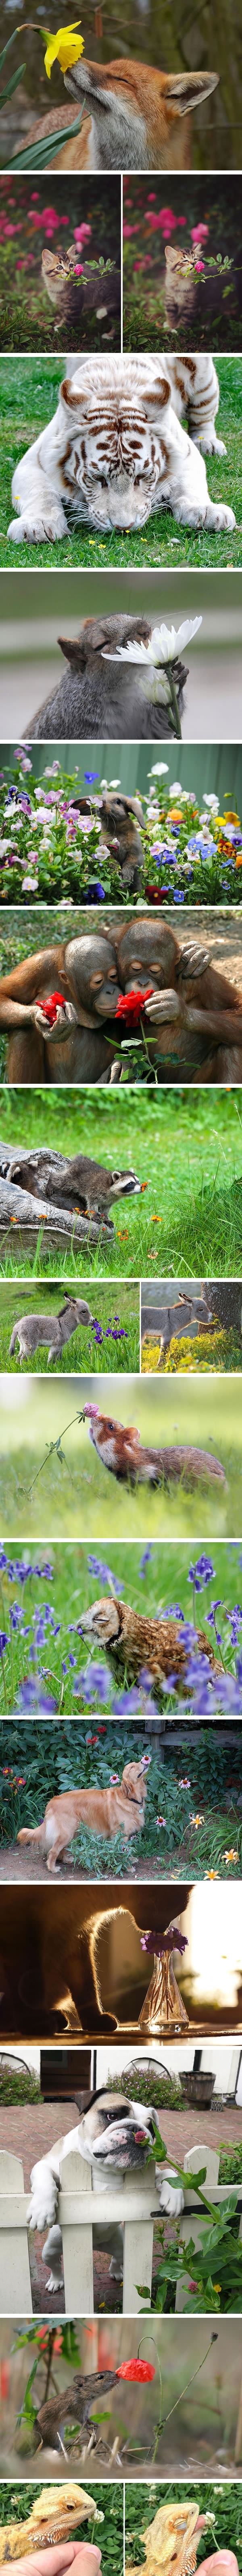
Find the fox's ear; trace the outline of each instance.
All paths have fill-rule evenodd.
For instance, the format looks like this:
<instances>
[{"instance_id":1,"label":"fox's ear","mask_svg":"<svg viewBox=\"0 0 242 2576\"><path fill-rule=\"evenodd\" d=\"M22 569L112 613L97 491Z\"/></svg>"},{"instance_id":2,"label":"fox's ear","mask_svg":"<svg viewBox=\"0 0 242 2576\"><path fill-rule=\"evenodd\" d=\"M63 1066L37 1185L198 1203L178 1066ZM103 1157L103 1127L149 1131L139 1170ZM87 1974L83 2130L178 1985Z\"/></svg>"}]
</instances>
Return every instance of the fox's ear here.
<instances>
[{"instance_id":1,"label":"fox's ear","mask_svg":"<svg viewBox=\"0 0 242 2576\"><path fill-rule=\"evenodd\" d=\"M163 93L167 99L167 103L176 104L178 113L181 116L198 107L201 103L214 89L218 85L219 75L212 73L196 73L191 72L167 76L163 86Z\"/></svg>"}]
</instances>

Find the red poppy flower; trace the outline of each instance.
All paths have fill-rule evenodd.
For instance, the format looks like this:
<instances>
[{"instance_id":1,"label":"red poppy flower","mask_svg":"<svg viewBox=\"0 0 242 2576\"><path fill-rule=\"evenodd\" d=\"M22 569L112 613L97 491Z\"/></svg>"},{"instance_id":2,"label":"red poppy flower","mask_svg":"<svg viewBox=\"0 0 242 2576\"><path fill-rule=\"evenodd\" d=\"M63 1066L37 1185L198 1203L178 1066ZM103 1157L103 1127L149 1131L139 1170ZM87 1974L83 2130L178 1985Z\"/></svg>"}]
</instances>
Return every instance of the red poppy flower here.
<instances>
[{"instance_id":1,"label":"red poppy flower","mask_svg":"<svg viewBox=\"0 0 242 2576\"><path fill-rule=\"evenodd\" d=\"M124 996L120 996L119 1002L116 1008L115 1017L126 1018L132 1022L134 1027L140 1019L144 1004L154 988L150 987L143 991L133 988L129 993Z\"/></svg>"},{"instance_id":2,"label":"red poppy flower","mask_svg":"<svg viewBox=\"0 0 242 2576\"><path fill-rule=\"evenodd\" d=\"M116 2376L129 2381L147 2381L151 2381L155 2375L155 2366L151 2366L146 2362L139 2359L131 2359L130 2361L119 2366L116 2372Z\"/></svg>"},{"instance_id":3,"label":"red poppy flower","mask_svg":"<svg viewBox=\"0 0 242 2576\"><path fill-rule=\"evenodd\" d=\"M38 997L38 1004L51 1026L53 1025L56 1019L58 1006L61 1006L65 1011L65 1001L63 995L59 992L55 992L49 999L43 1000L42 997Z\"/></svg>"}]
</instances>

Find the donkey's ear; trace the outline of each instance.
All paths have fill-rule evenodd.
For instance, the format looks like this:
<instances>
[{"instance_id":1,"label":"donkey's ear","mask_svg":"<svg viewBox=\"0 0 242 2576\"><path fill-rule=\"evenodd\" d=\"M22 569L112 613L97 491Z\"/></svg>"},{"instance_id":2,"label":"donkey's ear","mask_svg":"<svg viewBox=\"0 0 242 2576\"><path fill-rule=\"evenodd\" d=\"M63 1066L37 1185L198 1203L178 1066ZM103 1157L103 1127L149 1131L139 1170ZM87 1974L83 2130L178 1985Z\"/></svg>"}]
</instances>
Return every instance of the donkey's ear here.
<instances>
[{"instance_id":1,"label":"donkey's ear","mask_svg":"<svg viewBox=\"0 0 242 2576\"><path fill-rule=\"evenodd\" d=\"M191 72L167 76L163 84L163 90L169 107L169 102L177 106L177 113L183 116L200 105L214 89L218 84L219 76L212 72L196 73Z\"/></svg>"}]
</instances>

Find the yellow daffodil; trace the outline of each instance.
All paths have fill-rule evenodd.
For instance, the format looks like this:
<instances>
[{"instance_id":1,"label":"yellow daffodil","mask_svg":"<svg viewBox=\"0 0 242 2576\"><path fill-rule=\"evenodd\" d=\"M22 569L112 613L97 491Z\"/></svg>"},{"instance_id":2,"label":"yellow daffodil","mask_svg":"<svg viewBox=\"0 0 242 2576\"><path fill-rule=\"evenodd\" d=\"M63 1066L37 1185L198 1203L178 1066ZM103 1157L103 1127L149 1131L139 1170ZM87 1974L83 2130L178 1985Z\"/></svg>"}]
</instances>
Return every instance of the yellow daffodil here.
<instances>
[{"instance_id":1,"label":"yellow daffodil","mask_svg":"<svg viewBox=\"0 0 242 2576\"><path fill-rule=\"evenodd\" d=\"M44 59L47 76L50 78L52 65L55 61L59 61L63 73L80 57L84 48L84 39L75 32L82 22L78 21L70 25L57 30L55 36L48 32L47 48Z\"/></svg>"}]
</instances>

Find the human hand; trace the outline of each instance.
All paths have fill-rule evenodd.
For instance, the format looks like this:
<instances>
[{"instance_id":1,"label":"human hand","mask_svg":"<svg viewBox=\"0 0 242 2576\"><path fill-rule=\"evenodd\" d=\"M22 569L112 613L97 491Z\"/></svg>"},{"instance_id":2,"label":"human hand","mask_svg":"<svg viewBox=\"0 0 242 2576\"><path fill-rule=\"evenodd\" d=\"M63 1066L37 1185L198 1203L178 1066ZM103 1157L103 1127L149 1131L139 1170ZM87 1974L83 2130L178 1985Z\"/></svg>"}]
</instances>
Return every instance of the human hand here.
<instances>
[{"instance_id":1,"label":"human hand","mask_svg":"<svg viewBox=\"0 0 242 2576\"><path fill-rule=\"evenodd\" d=\"M67 2572L72 2565L74 2561L78 2561L76 2576L100 2576L101 2560L100 2548L87 2542L73 2541L37 2549L19 2559L14 2559L15 2576L34 2576L37 2569L37 2576L67 2576ZM50 2515L51 2513L51 2488L50 2490Z\"/></svg>"}]
</instances>

